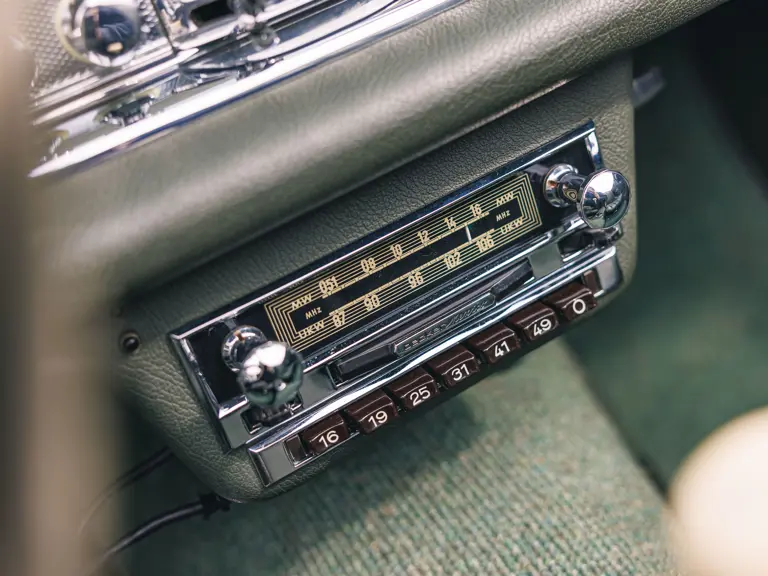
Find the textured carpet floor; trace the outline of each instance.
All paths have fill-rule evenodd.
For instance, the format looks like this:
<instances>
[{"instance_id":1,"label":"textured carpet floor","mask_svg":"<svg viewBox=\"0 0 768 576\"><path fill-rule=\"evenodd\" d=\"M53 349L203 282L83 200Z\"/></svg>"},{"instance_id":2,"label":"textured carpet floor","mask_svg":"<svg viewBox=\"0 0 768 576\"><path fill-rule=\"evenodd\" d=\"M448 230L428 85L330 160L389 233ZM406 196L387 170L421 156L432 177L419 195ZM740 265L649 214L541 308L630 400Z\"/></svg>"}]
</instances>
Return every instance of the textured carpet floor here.
<instances>
[{"instance_id":1,"label":"textured carpet floor","mask_svg":"<svg viewBox=\"0 0 768 576\"><path fill-rule=\"evenodd\" d=\"M668 559L660 544L660 500L590 395L577 363L563 344L554 342L529 356L514 370L496 375L418 419L379 433L360 450L293 492L265 502L241 506L208 521L194 520L161 532L136 547L130 559L130 574L165 574L321 575L426 574L669 574ZM143 497L155 501L154 510L166 508L186 489L179 476L163 489Z\"/></svg>"}]
</instances>

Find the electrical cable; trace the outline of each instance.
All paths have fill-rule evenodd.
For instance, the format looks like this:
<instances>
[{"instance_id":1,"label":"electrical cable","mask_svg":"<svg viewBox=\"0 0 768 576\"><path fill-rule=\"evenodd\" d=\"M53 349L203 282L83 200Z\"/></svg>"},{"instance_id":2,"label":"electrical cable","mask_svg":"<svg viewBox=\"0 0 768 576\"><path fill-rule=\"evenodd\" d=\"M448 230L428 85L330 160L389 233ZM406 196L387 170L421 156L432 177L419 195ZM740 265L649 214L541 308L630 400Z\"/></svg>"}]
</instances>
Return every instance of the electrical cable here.
<instances>
[{"instance_id":1,"label":"electrical cable","mask_svg":"<svg viewBox=\"0 0 768 576\"><path fill-rule=\"evenodd\" d=\"M200 515L206 520L214 513L221 510L228 511L230 506L230 502L215 494L211 493L200 496L198 501L186 504L154 517L122 537L106 551L88 574L93 574L100 570L110 559L127 548L165 527L172 524Z\"/></svg>"},{"instance_id":2,"label":"electrical cable","mask_svg":"<svg viewBox=\"0 0 768 576\"><path fill-rule=\"evenodd\" d=\"M84 530L93 517L106 502L119 491L129 486L171 460L173 454L167 447L158 451L121 475L101 493L87 511L79 527L79 534L82 534Z\"/></svg>"}]
</instances>

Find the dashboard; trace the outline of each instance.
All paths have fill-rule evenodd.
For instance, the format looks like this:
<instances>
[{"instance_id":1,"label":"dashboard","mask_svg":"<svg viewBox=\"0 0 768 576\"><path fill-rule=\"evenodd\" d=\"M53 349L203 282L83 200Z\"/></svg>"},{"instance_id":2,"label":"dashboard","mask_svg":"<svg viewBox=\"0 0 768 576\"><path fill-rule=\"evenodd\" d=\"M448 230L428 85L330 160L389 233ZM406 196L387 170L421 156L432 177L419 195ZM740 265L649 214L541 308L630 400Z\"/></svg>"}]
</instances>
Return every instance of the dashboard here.
<instances>
[{"instance_id":1,"label":"dashboard","mask_svg":"<svg viewBox=\"0 0 768 576\"><path fill-rule=\"evenodd\" d=\"M116 371L124 394L154 423L173 450L203 481L224 497L243 502L276 494L311 476L380 427L413 417L468 388L597 312L630 281L635 262L632 67L624 51L713 7L717 1L568 2L456 0L298 2L287 0L260 3L212 1L47 0L30 3L24 15L25 50L37 64L31 104L43 151L29 174L43 199L56 208L55 261L101 283L106 300L119 303L113 315ZM57 23L47 36L39 30L42 19Z\"/></svg>"}]
</instances>

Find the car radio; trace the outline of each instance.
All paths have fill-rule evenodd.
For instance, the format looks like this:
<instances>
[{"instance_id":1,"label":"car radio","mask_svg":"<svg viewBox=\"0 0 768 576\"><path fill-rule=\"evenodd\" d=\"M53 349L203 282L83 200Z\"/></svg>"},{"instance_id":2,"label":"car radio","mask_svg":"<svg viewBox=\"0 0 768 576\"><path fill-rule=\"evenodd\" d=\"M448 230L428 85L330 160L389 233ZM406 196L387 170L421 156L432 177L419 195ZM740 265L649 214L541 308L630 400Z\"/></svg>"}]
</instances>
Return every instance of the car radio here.
<instances>
[{"instance_id":1,"label":"car radio","mask_svg":"<svg viewBox=\"0 0 768 576\"><path fill-rule=\"evenodd\" d=\"M246 446L265 485L272 484L359 436L371 433L408 413L420 411L467 388L493 367L503 366L545 342L598 306L599 300L622 284L622 275L615 248L630 201L630 185L621 174L604 168L594 125L590 123L315 264L172 334L170 338L200 399L207 406L228 450Z\"/></svg>"}]
</instances>

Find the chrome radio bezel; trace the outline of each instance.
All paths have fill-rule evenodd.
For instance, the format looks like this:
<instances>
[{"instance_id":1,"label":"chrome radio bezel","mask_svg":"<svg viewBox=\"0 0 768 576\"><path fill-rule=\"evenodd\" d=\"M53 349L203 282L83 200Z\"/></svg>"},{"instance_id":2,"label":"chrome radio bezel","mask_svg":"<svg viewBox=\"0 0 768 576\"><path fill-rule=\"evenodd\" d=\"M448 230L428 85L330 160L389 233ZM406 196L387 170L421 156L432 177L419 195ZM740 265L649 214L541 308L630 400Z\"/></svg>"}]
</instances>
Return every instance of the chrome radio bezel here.
<instances>
[{"instance_id":1,"label":"chrome radio bezel","mask_svg":"<svg viewBox=\"0 0 768 576\"><path fill-rule=\"evenodd\" d=\"M305 359L305 382L301 392L303 406L286 420L276 425L253 430L246 426L243 415L250 407L244 394L219 403L208 383L189 340L191 336L217 323L231 322L246 309L302 281L319 270L325 269L429 216L545 159L581 140L595 169L604 168L594 125L592 121L474 182L429 207L344 249L343 254L329 257L305 273L300 273L284 283L222 313L182 328L170 335L170 340L188 377L222 436L227 450L249 445L254 456L261 454L299 429L312 425L339 407L353 401L369 391L384 385L412 367L438 354L456 340L458 333L463 339L538 298L543 288L554 290L591 268L614 267L620 273L613 248L593 248L580 251L563 260L557 246L562 239L586 227L576 215L567 219L560 225L503 251L469 280L464 276L442 285L440 295L425 302L422 297L398 310L396 318L388 317L375 321L352 334L348 338ZM526 260L532 264L533 278L513 294L495 302L469 324L462 322L433 340L427 350L416 349L385 366L338 386L328 378L319 376L323 366L372 342L419 314L437 309L486 279ZM604 287L606 292L616 287L606 280Z\"/></svg>"},{"instance_id":2,"label":"chrome radio bezel","mask_svg":"<svg viewBox=\"0 0 768 576\"><path fill-rule=\"evenodd\" d=\"M331 447L321 455L310 455L299 461L294 461L286 447L286 441L364 397L380 389L435 357L524 308L583 276L588 271L595 271L602 289L594 294L598 301L618 289L624 281L615 246L602 249L589 249L573 255L556 271L546 275L499 302L495 306L428 350L391 363L351 381L319 404L269 429L256 441L248 446L248 452L261 479L265 486L272 485L311 463L327 457L361 434L353 430L347 439ZM309 381L310 386L323 385L316 382ZM552 255L544 254L544 260Z\"/></svg>"}]
</instances>

